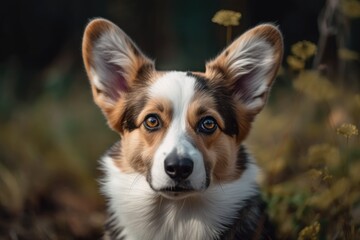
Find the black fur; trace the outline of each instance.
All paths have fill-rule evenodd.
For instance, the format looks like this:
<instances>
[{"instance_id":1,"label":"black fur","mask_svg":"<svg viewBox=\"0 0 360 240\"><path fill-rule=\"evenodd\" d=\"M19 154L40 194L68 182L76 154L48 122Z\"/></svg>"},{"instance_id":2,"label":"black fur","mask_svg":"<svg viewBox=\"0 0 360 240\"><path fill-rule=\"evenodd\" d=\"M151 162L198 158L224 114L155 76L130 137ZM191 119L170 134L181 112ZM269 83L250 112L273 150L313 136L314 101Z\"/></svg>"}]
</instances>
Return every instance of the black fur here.
<instances>
[{"instance_id":1,"label":"black fur","mask_svg":"<svg viewBox=\"0 0 360 240\"><path fill-rule=\"evenodd\" d=\"M245 205L238 211L237 216L235 221L226 231L222 233L219 239L224 240L268 240L275 239L274 234L274 229L270 222L266 213L266 203L262 200L260 194L245 201Z\"/></svg>"}]
</instances>

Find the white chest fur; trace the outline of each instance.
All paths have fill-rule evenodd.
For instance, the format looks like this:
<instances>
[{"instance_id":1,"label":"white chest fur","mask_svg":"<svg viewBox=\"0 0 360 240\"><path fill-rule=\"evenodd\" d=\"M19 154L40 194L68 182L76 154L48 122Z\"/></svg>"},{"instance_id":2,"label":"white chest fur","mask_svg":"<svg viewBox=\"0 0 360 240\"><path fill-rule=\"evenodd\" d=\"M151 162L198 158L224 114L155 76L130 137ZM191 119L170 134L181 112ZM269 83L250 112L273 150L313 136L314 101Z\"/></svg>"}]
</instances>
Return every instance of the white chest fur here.
<instances>
[{"instance_id":1,"label":"white chest fur","mask_svg":"<svg viewBox=\"0 0 360 240\"><path fill-rule=\"evenodd\" d=\"M162 240L171 239L177 240L188 239L216 239L216 236L224 230L224 225L230 225L241 207L243 201L250 198L254 195L258 194L256 186L256 177L258 170L257 166L249 161L246 169L240 179L233 182L219 185L212 185L204 192L192 198L187 198L180 200L173 200L165 199L151 189L144 176L137 174L126 174L122 172L115 165L111 157L106 156L102 159L105 172L105 176L102 187L102 191L108 198L109 210L113 215L115 224L124 229L119 236L125 236L125 240L152 239Z\"/></svg>"}]
</instances>

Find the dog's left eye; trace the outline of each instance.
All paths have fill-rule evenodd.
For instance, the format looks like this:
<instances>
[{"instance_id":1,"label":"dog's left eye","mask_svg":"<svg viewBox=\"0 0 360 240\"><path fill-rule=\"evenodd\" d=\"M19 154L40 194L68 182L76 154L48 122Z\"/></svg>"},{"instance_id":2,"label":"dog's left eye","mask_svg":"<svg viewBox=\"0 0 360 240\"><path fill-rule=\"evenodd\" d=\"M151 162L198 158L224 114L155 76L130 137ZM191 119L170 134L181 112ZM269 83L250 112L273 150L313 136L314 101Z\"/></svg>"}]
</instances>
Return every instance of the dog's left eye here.
<instances>
[{"instance_id":1,"label":"dog's left eye","mask_svg":"<svg viewBox=\"0 0 360 240\"><path fill-rule=\"evenodd\" d=\"M148 115L145 119L143 123L143 124L147 130L152 131L154 131L160 128L161 127L159 117L157 115L151 114L152 115Z\"/></svg>"},{"instance_id":2,"label":"dog's left eye","mask_svg":"<svg viewBox=\"0 0 360 240\"><path fill-rule=\"evenodd\" d=\"M198 125L198 131L206 134L210 134L214 133L218 126L216 120L212 117L208 116L210 117L206 117L202 119L201 119Z\"/></svg>"}]
</instances>

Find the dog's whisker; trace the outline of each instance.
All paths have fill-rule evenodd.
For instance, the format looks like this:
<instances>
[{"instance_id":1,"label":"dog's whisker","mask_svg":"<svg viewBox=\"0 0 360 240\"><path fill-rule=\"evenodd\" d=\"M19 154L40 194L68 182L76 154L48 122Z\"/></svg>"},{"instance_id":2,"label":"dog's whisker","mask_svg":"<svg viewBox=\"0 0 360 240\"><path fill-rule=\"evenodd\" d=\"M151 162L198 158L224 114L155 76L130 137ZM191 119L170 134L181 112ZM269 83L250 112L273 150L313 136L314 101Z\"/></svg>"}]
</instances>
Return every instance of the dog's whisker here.
<instances>
[{"instance_id":1,"label":"dog's whisker","mask_svg":"<svg viewBox=\"0 0 360 240\"><path fill-rule=\"evenodd\" d=\"M141 174L137 174L132 182L131 187L130 185L129 191L133 189L134 185L138 182L141 177Z\"/></svg>"},{"instance_id":2,"label":"dog's whisker","mask_svg":"<svg viewBox=\"0 0 360 240\"><path fill-rule=\"evenodd\" d=\"M182 206L181 204L180 211L184 208L187 198L183 199Z\"/></svg>"},{"instance_id":3,"label":"dog's whisker","mask_svg":"<svg viewBox=\"0 0 360 240\"><path fill-rule=\"evenodd\" d=\"M218 180L218 184L223 193L225 193L225 192L221 183L222 183L222 181L220 177L219 177L215 174L214 173L215 178L219 179Z\"/></svg>"},{"instance_id":4,"label":"dog's whisker","mask_svg":"<svg viewBox=\"0 0 360 240\"><path fill-rule=\"evenodd\" d=\"M223 193L224 192L225 194L225 192L221 183L220 181L219 184L219 185Z\"/></svg>"},{"instance_id":5,"label":"dog's whisker","mask_svg":"<svg viewBox=\"0 0 360 240\"><path fill-rule=\"evenodd\" d=\"M161 207L163 201L163 197L161 195L160 197L158 209L159 209L160 211Z\"/></svg>"}]
</instances>

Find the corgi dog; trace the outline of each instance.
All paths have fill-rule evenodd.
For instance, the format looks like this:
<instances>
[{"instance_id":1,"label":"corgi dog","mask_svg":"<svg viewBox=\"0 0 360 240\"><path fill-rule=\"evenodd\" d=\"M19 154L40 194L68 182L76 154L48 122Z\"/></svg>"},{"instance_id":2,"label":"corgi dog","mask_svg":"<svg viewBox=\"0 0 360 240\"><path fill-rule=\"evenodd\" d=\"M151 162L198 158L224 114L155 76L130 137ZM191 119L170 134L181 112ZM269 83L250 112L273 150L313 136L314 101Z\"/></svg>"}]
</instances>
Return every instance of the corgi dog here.
<instances>
[{"instance_id":1,"label":"corgi dog","mask_svg":"<svg viewBox=\"0 0 360 240\"><path fill-rule=\"evenodd\" d=\"M255 117L265 105L282 59L283 49L282 35L276 27L270 24L263 24L249 30L235 40L215 58L206 63L206 72L157 71L152 60L145 56L129 37L116 25L106 19L94 19L87 26L84 33L82 48L83 59L95 102L99 106L106 118L109 126L120 135L120 139L101 159L104 176L101 183L102 192L108 199L108 216L104 239L140 240L158 240L273 239L273 232L265 212L265 205L262 199L256 179L259 170L254 160L247 152L243 142L247 136Z\"/></svg>"}]
</instances>

